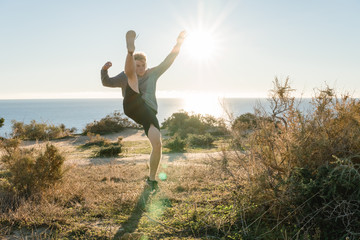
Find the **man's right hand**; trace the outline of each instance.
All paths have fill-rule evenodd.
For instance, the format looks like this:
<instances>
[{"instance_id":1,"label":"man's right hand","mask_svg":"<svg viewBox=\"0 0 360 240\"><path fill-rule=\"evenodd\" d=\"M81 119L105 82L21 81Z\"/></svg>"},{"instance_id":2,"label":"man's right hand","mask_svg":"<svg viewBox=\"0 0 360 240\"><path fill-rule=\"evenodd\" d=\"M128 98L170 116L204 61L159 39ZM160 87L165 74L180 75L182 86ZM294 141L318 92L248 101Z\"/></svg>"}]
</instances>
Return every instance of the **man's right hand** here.
<instances>
[{"instance_id":1,"label":"man's right hand","mask_svg":"<svg viewBox=\"0 0 360 240\"><path fill-rule=\"evenodd\" d=\"M103 65L102 70L108 70L112 65L112 63L110 62L106 62L104 66Z\"/></svg>"}]
</instances>

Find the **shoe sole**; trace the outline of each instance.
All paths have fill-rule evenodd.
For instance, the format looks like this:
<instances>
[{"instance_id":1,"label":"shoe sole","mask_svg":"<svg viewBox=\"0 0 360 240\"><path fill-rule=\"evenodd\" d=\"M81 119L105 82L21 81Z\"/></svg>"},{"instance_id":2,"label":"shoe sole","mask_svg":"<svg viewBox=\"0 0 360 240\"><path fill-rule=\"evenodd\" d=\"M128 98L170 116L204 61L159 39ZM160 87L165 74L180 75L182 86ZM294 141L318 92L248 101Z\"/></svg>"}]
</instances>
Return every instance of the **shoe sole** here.
<instances>
[{"instance_id":1,"label":"shoe sole","mask_svg":"<svg viewBox=\"0 0 360 240\"><path fill-rule=\"evenodd\" d=\"M126 33L126 40L128 52L132 52L131 53L135 51L135 46L134 42L136 37L136 35L135 31L131 30Z\"/></svg>"}]
</instances>

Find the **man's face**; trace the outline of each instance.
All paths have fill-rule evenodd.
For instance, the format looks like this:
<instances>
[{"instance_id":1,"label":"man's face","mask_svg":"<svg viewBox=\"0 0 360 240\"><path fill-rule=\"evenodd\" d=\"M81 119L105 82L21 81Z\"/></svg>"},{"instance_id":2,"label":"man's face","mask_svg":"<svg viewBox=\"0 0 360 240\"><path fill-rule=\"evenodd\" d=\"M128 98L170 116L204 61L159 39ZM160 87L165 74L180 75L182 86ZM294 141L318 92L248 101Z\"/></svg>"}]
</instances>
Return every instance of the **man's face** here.
<instances>
[{"instance_id":1,"label":"man's face","mask_svg":"<svg viewBox=\"0 0 360 240\"><path fill-rule=\"evenodd\" d=\"M141 77L145 74L146 68L147 66L146 61L142 60L135 60L136 68L136 74Z\"/></svg>"}]
</instances>

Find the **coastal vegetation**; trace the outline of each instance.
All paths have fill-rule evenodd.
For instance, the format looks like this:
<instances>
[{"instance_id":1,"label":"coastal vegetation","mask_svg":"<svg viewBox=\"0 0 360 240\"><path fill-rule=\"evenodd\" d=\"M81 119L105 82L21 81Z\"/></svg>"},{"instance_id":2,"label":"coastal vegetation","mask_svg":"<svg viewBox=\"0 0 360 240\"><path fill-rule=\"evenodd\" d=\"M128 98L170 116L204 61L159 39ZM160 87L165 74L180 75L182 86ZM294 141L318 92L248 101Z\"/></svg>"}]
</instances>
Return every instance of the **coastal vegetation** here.
<instances>
[{"instance_id":1,"label":"coastal vegetation","mask_svg":"<svg viewBox=\"0 0 360 240\"><path fill-rule=\"evenodd\" d=\"M85 128L83 130L83 135L85 135L90 132L90 133L99 134L104 134L120 132L126 128L141 128L141 126L128 119L127 117L123 117L123 114L117 111L113 112L115 113L110 114L98 121L96 120L91 123L87 124Z\"/></svg>"},{"instance_id":2,"label":"coastal vegetation","mask_svg":"<svg viewBox=\"0 0 360 240\"><path fill-rule=\"evenodd\" d=\"M309 112L303 112L296 103L295 99L291 94L292 90L287 79L283 85L276 78L269 103L272 110L266 111L260 107L255 109L255 113L246 124L236 124L232 131L233 139L238 147L235 157L225 152L219 166L222 170L224 181L231 181L229 190L233 193L233 203L238 214L247 218L241 218L239 231L244 239L250 239L255 236L262 239L354 239L360 234L360 212L358 208L360 201L360 175L359 171L360 135L360 101L351 97L346 93L339 98L334 90L328 87L318 90L312 101L313 110Z\"/></svg>"},{"instance_id":3,"label":"coastal vegetation","mask_svg":"<svg viewBox=\"0 0 360 240\"><path fill-rule=\"evenodd\" d=\"M104 137L100 136L100 134L95 134L88 132L87 135L89 138L89 140L78 148L83 149L93 148L93 156L96 157L117 157L122 151L122 139L120 136L116 142L112 142Z\"/></svg>"},{"instance_id":4,"label":"coastal vegetation","mask_svg":"<svg viewBox=\"0 0 360 240\"><path fill-rule=\"evenodd\" d=\"M187 112L182 111L180 112L174 113L167 119L163 122L162 127L167 133L170 137L164 141L164 146L172 151L185 151L186 147L192 148L196 147L203 148L211 148L213 145L215 140L228 137L229 133L225 123L224 119L216 119L215 117L208 115L194 114L190 114Z\"/></svg>"},{"instance_id":5,"label":"coastal vegetation","mask_svg":"<svg viewBox=\"0 0 360 240\"><path fill-rule=\"evenodd\" d=\"M167 130L167 134L171 136L177 135L183 139L187 137L190 134L203 135L209 133L214 136L223 136L228 134L228 130L225 123L224 119L218 119L210 115L192 114L187 113L189 112L179 111L181 112L174 113L162 123L162 128Z\"/></svg>"},{"instance_id":6,"label":"coastal vegetation","mask_svg":"<svg viewBox=\"0 0 360 240\"><path fill-rule=\"evenodd\" d=\"M268 103L270 107L257 106L253 112L238 116L226 125L224 120L183 112L175 113L163 123L162 130L165 136L163 153L183 155L187 153L217 151L215 154L190 160L162 162L159 168L159 193L151 194L143 189L149 165L145 162L127 161L116 164L112 160L102 164L77 165L71 164L64 166L64 159L71 154L87 154L87 158L115 158L121 160L124 154L134 156L149 152L151 148L146 141L125 141L121 138L109 140L108 135L87 131L87 141L81 141L70 153L50 143L39 145L23 146L19 138L1 140L0 187L0 236L12 234L24 239L31 237L35 239L357 239L360 234L360 164L360 102L348 94L338 95L335 90L327 86L317 91L311 100L312 108L310 112L302 110L287 79L283 84L276 79ZM118 113L94 124L104 125L108 120L121 121Z\"/></svg>"},{"instance_id":7,"label":"coastal vegetation","mask_svg":"<svg viewBox=\"0 0 360 240\"><path fill-rule=\"evenodd\" d=\"M22 199L28 199L31 197L38 198L47 189L60 181L63 175L63 164L65 160L63 156L55 146L51 144L46 145L45 149L37 149L33 148L29 149L20 148L21 139L5 139L0 141L0 147L3 151L0 161L2 168L0 171L0 178L1 208L1 212L7 209L12 209L18 207Z\"/></svg>"},{"instance_id":8,"label":"coastal vegetation","mask_svg":"<svg viewBox=\"0 0 360 240\"><path fill-rule=\"evenodd\" d=\"M34 120L32 120L28 125L23 122L19 122L15 120L12 120L12 133L11 135L15 138L26 140L52 140L70 136L77 130L75 128L67 129L64 124L59 124L61 125L56 126L52 124L43 123L39 123Z\"/></svg>"}]
</instances>

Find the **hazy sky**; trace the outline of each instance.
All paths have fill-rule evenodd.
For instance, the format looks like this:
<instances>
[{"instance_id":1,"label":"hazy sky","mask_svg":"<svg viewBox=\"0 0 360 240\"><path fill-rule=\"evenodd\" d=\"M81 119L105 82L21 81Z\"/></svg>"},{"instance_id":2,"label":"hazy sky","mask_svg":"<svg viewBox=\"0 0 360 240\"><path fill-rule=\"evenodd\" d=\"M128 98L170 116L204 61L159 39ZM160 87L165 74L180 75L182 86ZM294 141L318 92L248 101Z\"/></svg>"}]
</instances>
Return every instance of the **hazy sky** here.
<instances>
[{"instance_id":1,"label":"hazy sky","mask_svg":"<svg viewBox=\"0 0 360 240\"><path fill-rule=\"evenodd\" d=\"M134 1L106 0L102 1L96 0L45 0L0 0L0 99L12 98L103 97L121 97L120 90L103 87L100 80L100 70L105 61L112 61L113 67L108 70L111 77L123 71L126 51L125 44L125 35L127 30L134 29L139 35L136 41L137 50L147 52L149 68L155 66L165 58L175 44L178 33L183 29L193 32L197 30L209 35L214 48L211 54L201 54L195 59L196 51L184 48L172 66L160 79L157 86L159 97L176 96L201 92L211 95L225 96L252 97L267 96L275 77L284 80L288 75L293 88L297 89L298 94L312 95L315 88L324 87L326 83L341 92L348 91L355 96L360 97L360 0L301 0L246 0L240 1L212 0L140 0Z\"/></svg>"}]
</instances>

